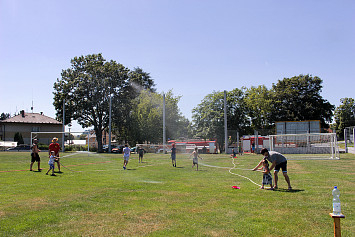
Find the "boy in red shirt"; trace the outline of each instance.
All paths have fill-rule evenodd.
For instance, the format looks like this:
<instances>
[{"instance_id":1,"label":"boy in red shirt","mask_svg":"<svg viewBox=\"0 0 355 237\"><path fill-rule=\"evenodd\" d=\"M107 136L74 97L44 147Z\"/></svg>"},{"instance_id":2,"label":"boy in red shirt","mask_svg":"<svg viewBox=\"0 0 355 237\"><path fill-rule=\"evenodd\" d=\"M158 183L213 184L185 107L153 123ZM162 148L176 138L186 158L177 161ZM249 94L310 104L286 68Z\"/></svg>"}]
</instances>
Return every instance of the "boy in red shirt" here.
<instances>
[{"instance_id":1,"label":"boy in red shirt","mask_svg":"<svg viewBox=\"0 0 355 237\"><path fill-rule=\"evenodd\" d=\"M57 143L58 139L59 138L54 137L51 144L49 146L49 155L51 155L51 151L54 151L54 156L58 159L54 162L56 162L58 166L59 173L62 173L60 169L59 154L60 149L61 149L59 144Z\"/></svg>"}]
</instances>

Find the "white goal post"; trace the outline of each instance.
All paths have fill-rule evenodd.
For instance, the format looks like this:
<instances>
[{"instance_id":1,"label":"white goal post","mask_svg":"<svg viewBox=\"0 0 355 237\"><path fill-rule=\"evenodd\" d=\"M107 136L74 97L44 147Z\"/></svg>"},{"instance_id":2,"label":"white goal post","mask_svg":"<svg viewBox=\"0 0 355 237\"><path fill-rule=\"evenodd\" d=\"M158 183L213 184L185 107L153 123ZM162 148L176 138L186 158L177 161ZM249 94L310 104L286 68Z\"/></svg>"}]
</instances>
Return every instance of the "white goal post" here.
<instances>
[{"instance_id":1,"label":"white goal post","mask_svg":"<svg viewBox=\"0 0 355 237\"><path fill-rule=\"evenodd\" d=\"M273 135L269 135L270 139L270 149L284 154L301 154L297 156L305 159L339 159L339 149L337 141L336 133L306 133L304 134L291 134Z\"/></svg>"},{"instance_id":2,"label":"white goal post","mask_svg":"<svg viewBox=\"0 0 355 237\"><path fill-rule=\"evenodd\" d=\"M50 134L57 135L57 136L61 135L61 137L66 135L73 134L87 134L88 138L87 137L88 153L90 150L90 132L77 132L73 131L67 132L60 132L55 131L51 132L31 132L31 142L33 142L33 140L36 136L37 137L37 139L40 139L39 141L41 144L41 140L46 139L48 144L46 145L49 145L49 141L51 141L53 137L54 136L49 136ZM37 136L37 135L43 134L47 135L45 137L47 138L38 138ZM64 144L62 144L62 150L65 151L64 148ZM42 142L43 144L43 141Z\"/></svg>"}]
</instances>

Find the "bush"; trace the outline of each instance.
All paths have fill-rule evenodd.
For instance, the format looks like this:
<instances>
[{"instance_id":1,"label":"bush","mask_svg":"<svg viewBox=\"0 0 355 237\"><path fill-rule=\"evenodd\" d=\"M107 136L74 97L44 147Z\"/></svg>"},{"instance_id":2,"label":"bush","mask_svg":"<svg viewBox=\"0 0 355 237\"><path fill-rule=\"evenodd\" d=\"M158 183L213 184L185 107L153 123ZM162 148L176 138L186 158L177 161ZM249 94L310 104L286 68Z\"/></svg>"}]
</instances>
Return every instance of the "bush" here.
<instances>
[{"instance_id":1,"label":"bush","mask_svg":"<svg viewBox=\"0 0 355 237\"><path fill-rule=\"evenodd\" d=\"M38 143L38 148L41 150L49 150L49 145Z\"/></svg>"},{"instance_id":2,"label":"bush","mask_svg":"<svg viewBox=\"0 0 355 237\"><path fill-rule=\"evenodd\" d=\"M16 132L14 136L14 141L18 143L18 146L20 144L24 144L24 141L21 133L17 132Z\"/></svg>"},{"instance_id":3,"label":"bush","mask_svg":"<svg viewBox=\"0 0 355 237\"><path fill-rule=\"evenodd\" d=\"M69 146L65 146L65 151L86 151L88 150L88 146L87 145L81 146L83 145L67 145ZM97 148L95 147L90 147L90 151L93 152L97 152Z\"/></svg>"}]
</instances>

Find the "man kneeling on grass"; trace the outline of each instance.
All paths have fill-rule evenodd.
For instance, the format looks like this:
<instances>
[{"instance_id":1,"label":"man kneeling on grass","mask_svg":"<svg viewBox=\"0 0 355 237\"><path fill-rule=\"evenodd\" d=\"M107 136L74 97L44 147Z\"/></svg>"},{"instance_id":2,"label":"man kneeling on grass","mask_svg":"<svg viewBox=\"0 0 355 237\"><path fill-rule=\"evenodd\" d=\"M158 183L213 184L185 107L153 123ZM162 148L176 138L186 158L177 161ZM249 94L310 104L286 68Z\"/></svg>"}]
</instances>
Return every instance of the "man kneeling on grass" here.
<instances>
[{"instance_id":1,"label":"man kneeling on grass","mask_svg":"<svg viewBox=\"0 0 355 237\"><path fill-rule=\"evenodd\" d=\"M49 169L46 173L47 176L50 170L52 170L52 172L51 176L57 176L54 173L54 162L58 160L59 159L55 156L55 152L53 151L51 151L51 156L50 154L48 165L49 163Z\"/></svg>"},{"instance_id":2,"label":"man kneeling on grass","mask_svg":"<svg viewBox=\"0 0 355 237\"><path fill-rule=\"evenodd\" d=\"M274 182L275 184L274 189L278 189L278 172L279 172L281 168L285 179L288 184L288 189L291 190L292 188L290 182L290 180L287 173L287 160L285 156L284 156L280 153L272 151L269 152L266 148L263 148L260 153L264 156L264 159L262 159L259 163L253 170L254 171L258 169L263 163L263 160L265 159L272 163L272 164L269 170L271 171L274 167Z\"/></svg>"}]
</instances>

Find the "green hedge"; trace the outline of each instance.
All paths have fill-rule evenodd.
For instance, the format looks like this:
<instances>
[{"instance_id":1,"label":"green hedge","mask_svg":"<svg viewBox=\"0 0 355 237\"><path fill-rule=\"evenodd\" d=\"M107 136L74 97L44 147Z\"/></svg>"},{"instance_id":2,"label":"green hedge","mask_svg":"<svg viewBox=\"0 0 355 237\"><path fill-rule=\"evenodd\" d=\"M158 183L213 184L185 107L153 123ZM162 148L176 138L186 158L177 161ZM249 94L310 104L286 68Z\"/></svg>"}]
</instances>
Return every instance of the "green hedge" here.
<instances>
[{"instance_id":1,"label":"green hedge","mask_svg":"<svg viewBox=\"0 0 355 237\"><path fill-rule=\"evenodd\" d=\"M81 146L83 145L68 145L70 146L65 146L65 151L86 151L88 150L88 146L87 145ZM43 144L38 144L39 149L42 150L47 150L49 149L49 145ZM95 147L90 147L90 151L93 152L97 152L97 148Z\"/></svg>"}]
</instances>

